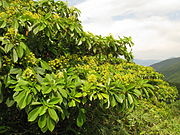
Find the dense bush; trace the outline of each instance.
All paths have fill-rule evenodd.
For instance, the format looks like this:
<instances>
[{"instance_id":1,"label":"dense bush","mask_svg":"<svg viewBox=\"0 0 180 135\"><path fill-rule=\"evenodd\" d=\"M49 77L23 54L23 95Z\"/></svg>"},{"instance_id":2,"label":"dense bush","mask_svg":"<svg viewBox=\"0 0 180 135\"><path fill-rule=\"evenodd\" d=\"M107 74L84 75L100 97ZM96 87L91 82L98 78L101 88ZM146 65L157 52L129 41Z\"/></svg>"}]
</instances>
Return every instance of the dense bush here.
<instances>
[{"instance_id":1,"label":"dense bush","mask_svg":"<svg viewBox=\"0 0 180 135\"><path fill-rule=\"evenodd\" d=\"M55 129L54 133L67 133L70 131L76 134L89 134L92 132L98 134L105 134L111 131L115 133L114 129L106 128L110 125L117 125L118 132L127 132L125 126L118 124L118 121L112 121L116 116L122 119L127 118L129 112L133 111L135 107L146 99L150 102L152 99L158 102L173 102L177 93L177 89L171 86L166 82L162 80L162 75L156 72L150 67L144 67L130 62L133 57L131 51L127 51L134 45L130 37L116 39L111 35L104 37L91 34L83 31L81 23L78 19L79 14L79 10L73 7L69 8L63 1L43 0L38 1L24 0L8 0L0 2L0 95L0 99L1 107L11 113L5 114L2 110L1 114L1 118L4 122L8 116L14 120L23 117L22 123L27 123L27 127L31 126L27 122L37 123L42 132L53 131L56 125L59 127ZM4 123L0 123L3 131L15 132L15 130L11 130ZM39 133L38 129L33 124L34 133ZM8 111L11 107L14 112ZM26 130L25 133L33 131ZM118 57L123 56L124 60ZM11 115L15 115L18 113L16 117ZM7 107L4 106L6 103Z\"/></svg>"}]
</instances>

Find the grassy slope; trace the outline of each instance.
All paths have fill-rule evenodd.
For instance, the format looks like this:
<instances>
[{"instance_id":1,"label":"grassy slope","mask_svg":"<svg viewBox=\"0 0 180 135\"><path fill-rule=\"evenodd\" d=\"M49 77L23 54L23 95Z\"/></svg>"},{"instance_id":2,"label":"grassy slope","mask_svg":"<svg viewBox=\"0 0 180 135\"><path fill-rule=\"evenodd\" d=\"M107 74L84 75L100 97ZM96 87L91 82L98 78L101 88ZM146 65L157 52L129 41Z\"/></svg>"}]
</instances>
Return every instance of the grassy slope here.
<instances>
[{"instance_id":1,"label":"grassy slope","mask_svg":"<svg viewBox=\"0 0 180 135\"><path fill-rule=\"evenodd\" d=\"M180 83L180 57L176 58L174 58L165 60L161 62L151 65L151 66L155 68L156 70L157 71L164 74L167 81L174 83Z\"/></svg>"}]
</instances>

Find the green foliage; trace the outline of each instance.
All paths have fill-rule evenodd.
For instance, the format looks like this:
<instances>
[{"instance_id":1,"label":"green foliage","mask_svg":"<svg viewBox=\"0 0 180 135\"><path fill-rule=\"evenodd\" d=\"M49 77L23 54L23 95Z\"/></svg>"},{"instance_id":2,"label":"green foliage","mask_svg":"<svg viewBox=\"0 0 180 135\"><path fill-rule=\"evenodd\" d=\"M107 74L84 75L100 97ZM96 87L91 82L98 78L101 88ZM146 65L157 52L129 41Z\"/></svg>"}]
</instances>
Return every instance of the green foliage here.
<instances>
[{"instance_id":1,"label":"green foliage","mask_svg":"<svg viewBox=\"0 0 180 135\"><path fill-rule=\"evenodd\" d=\"M132 47L133 43L130 37L116 39L111 35L104 37L95 35L83 31L81 23L78 19L79 14L79 10L73 7L69 8L63 1L43 0L38 1L24 0L0 1L0 93L0 103L5 104L9 107L15 106L26 113L29 122L37 123L42 132L54 131L56 125L67 121L67 125L71 130L75 127L75 134L80 130L84 129L81 133L90 131L89 127L84 124L94 121L94 116L103 114L98 111L110 113L112 110L118 114L121 113L125 114L133 110L141 100L154 98L159 101L172 101L176 98L177 90L161 79L162 75L154 71L153 68L140 66L130 62L133 58L131 51L127 51ZM118 58L120 56L124 56L125 60ZM103 130L96 129L97 134Z\"/></svg>"},{"instance_id":2,"label":"green foliage","mask_svg":"<svg viewBox=\"0 0 180 135\"><path fill-rule=\"evenodd\" d=\"M129 131L130 134L152 135L176 135L180 133L179 131L180 125L179 126L180 118L179 120L180 112L180 108L179 101L177 101L171 105L169 105L162 103L156 102L156 104L153 100L153 104L147 101L140 102L142 103L138 105L137 110L132 113L130 113L127 117L125 121L128 121L127 127L126 127Z\"/></svg>"}]
</instances>

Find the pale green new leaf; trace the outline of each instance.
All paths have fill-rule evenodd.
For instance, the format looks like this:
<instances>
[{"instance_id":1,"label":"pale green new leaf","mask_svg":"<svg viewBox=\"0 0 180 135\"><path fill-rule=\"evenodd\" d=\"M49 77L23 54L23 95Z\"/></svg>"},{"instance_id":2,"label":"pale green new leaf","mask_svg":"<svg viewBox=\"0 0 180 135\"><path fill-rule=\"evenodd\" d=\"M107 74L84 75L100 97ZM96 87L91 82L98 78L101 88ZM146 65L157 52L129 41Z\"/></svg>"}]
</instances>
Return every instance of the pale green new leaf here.
<instances>
[{"instance_id":1,"label":"pale green new leaf","mask_svg":"<svg viewBox=\"0 0 180 135\"><path fill-rule=\"evenodd\" d=\"M13 62L17 62L18 61L18 57L17 53L15 49L13 49Z\"/></svg>"},{"instance_id":2,"label":"pale green new leaf","mask_svg":"<svg viewBox=\"0 0 180 135\"><path fill-rule=\"evenodd\" d=\"M131 94L128 93L128 100L131 105L133 103L133 99L131 95Z\"/></svg>"},{"instance_id":3,"label":"pale green new leaf","mask_svg":"<svg viewBox=\"0 0 180 135\"><path fill-rule=\"evenodd\" d=\"M109 99L109 95L104 93L101 93L101 94L104 98Z\"/></svg>"}]
</instances>

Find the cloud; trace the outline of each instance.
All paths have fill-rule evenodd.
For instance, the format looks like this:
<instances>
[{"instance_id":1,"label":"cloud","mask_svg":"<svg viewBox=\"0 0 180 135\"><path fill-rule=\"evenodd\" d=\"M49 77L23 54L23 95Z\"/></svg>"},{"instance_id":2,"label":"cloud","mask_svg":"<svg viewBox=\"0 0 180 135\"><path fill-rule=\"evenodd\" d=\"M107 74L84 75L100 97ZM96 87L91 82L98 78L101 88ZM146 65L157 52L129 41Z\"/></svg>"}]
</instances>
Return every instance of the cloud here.
<instances>
[{"instance_id":1,"label":"cloud","mask_svg":"<svg viewBox=\"0 0 180 135\"><path fill-rule=\"evenodd\" d=\"M92 32L96 34L107 35L110 33L114 34L116 36L120 35L121 36L132 36L135 45L133 48L135 57L139 59L165 59L171 57L180 56L180 9L179 11L180 4L180 0L153 0L149 1L145 0L125 0L127 1L121 0L87 0L75 6L81 10L81 19L85 30Z\"/></svg>"}]
</instances>

